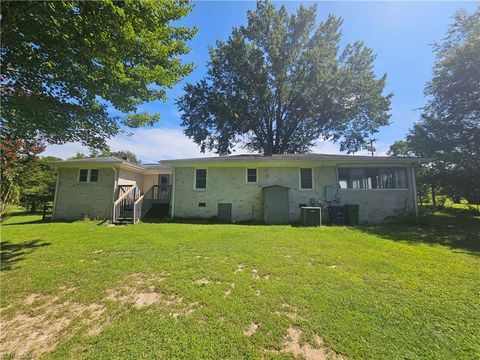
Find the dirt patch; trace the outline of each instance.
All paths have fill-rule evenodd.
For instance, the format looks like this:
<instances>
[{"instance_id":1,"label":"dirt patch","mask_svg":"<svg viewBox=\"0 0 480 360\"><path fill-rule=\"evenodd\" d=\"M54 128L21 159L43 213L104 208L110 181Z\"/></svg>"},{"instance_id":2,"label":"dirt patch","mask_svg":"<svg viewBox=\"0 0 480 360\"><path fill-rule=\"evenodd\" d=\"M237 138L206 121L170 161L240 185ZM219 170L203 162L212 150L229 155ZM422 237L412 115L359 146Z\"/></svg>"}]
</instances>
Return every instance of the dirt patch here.
<instances>
[{"instance_id":1,"label":"dirt patch","mask_svg":"<svg viewBox=\"0 0 480 360\"><path fill-rule=\"evenodd\" d=\"M205 278L198 279L193 282L194 284L201 285L206 285L210 283L210 280L208 278L204 277Z\"/></svg>"},{"instance_id":2,"label":"dirt patch","mask_svg":"<svg viewBox=\"0 0 480 360\"><path fill-rule=\"evenodd\" d=\"M133 305L137 308L141 308L152 305L159 302L161 298L159 294L154 291L144 292L135 292L136 288L130 289L121 289L111 289L107 291L107 295L105 299L112 301L125 303L129 303Z\"/></svg>"},{"instance_id":3,"label":"dirt patch","mask_svg":"<svg viewBox=\"0 0 480 360\"><path fill-rule=\"evenodd\" d=\"M154 305L165 308L168 314L174 318L191 314L200 305L196 302L186 303L183 298L173 294L165 294L157 290L158 284L169 275L165 273L159 275L146 277L141 274L135 274L126 279L120 286L107 290L106 296L94 303L86 304L71 300L71 293L76 289L72 286L64 286L58 289L58 296L45 295L36 293L29 294L22 302L25 307L9 318L1 316L0 321L2 330L0 334L0 357L10 356L14 358L32 357L36 358L55 349L57 345L71 338L81 331L85 331L87 335L94 336L100 334L105 326L112 321L106 312L108 302L118 302L130 304L139 309Z\"/></svg>"},{"instance_id":4,"label":"dirt patch","mask_svg":"<svg viewBox=\"0 0 480 360\"><path fill-rule=\"evenodd\" d=\"M183 305L182 304L183 298L180 298L180 300L178 303L177 309L169 314L176 319L181 316L185 316L189 315L195 311L198 307L199 306L198 302L194 302Z\"/></svg>"},{"instance_id":5,"label":"dirt patch","mask_svg":"<svg viewBox=\"0 0 480 360\"><path fill-rule=\"evenodd\" d=\"M243 264L239 264L238 266L237 264L237 268L234 273L235 274L239 273L244 271L244 266Z\"/></svg>"},{"instance_id":6,"label":"dirt patch","mask_svg":"<svg viewBox=\"0 0 480 360\"><path fill-rule=\"evenodd\" d=\"M333 269L337 268L337 265L332 265L328 266L329 269Z\"/></svg>"},{"instance_id":7,"label":"dirt patch","mask_svg":"<svg viewBox=\"0 0 480 360\"><path fill-rule=\"evenodd\" d=\"M259 326L260 325L255 322L253 322L243 331L244 336L251 336L258 330Z\"/></svg>"},{"instance_id":8,"label":"dirt patch","mask_svg":"<svg viewBox=\"0 0 480 360\"><path fill-rule=\"evenodd\" d=\"M224 292L224 297L228 297L230 296L232 292L235 287L235 283L231 283L229 288Z\"/></svg>"},{"instance_id":9,"label":"dirt patch","mask_svg":"<svg viewBox=\"0 0 480 360\"><path fill-rule=\"evenodd\" d=\"M282 351L268 349L264 349L264 352L271 353L290 353L296 357L308 360L346 360L346 358L325 346L324 341L320 336L314 334L315 345L311 345L307 343L302 344L300 340L302 336L302 331L294 327L289 327L287 330L287 334L284 340Z\"/></svg>"},{"instance_id":10,"label":"dirt patch","mask_svg":"<svg viewBox=\"0 0 480 360\"><path fill-rule=\"evenodd\" d=\"M65 341L72 337L84 326L89 327L98 321L105 310L105 306L101 304L85 304L69 300L62 302L58 296L47 296L40 294L31 294L23 302L29 306L27 313L17 312L11 319L1 319L2 329L0 336L1 351L0 356L3 357L9 354L17 358L29 356L36 357L53 350L59 342Z\"/></svg>"},{"instance_id":11,"label":"dirt patch","mask_svg":"<svg viewBox=\"0 0 480 360\"><path fill-rule=\"evenodd\" d=\"M41 294L37 293L32 293L25 298L24 303L27 305L32 305L35 301L41 297Z\"/></svg>"},{"instance_id":12,"label":"dirt patch","mask_svg":"<svg viewBox=\"0 0 480 360\"><path fill-rule=\"evenodd\" d=\"M252 268L252 278L255 280L259 280L263 278L264 280L268 281L270 279L270 275L264 275L263 277L259 275L258 270L254 268L253 270Z\"/></svg>"},{"instance_id":13,"label":"dirt patch","mask_svg":"<svg viewBox=\"0 0 480 360\"><path fill-rule=\"evenodd\" d=\"M303 319L298 313L298 309L294 306L291 305L287 303L283 303L281 306L281 311L275 311L275 315L280 316L285 316L293 320L299 320Z\"/></svg>"}]
</instances>

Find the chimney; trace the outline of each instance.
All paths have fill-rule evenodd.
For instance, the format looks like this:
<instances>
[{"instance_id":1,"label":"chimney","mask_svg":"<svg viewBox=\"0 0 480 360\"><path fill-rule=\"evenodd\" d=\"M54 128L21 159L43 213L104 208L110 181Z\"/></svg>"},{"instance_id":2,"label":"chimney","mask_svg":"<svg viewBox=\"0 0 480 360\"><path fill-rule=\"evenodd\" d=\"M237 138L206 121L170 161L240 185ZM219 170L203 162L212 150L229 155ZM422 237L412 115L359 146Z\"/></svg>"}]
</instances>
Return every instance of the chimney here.
<instances>
[{"instance_id":1,"label":"chimney","mask_svg":"<svg viewBox=\"0 0 480 360\"><path fill-rule=\"evenodd\" d=\"M122 155L122 160L127 161L129 161L129 159L125 154L123 157Z\"/></svg>"}]
</instances>

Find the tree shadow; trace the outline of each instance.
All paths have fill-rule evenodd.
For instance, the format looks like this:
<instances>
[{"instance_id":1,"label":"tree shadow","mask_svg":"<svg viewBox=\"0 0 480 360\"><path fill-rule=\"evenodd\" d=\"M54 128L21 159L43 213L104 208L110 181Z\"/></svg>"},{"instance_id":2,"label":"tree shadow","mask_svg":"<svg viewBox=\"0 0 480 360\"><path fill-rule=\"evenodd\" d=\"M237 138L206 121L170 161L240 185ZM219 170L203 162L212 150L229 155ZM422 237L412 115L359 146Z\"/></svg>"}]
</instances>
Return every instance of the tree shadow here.
<instances>
[{"instance_id":1,"label":"tree shadow","mask_svg":"<svg viewBox=\"0 0 480 360\"><path fill-rule=\"evenodd\" d=\"M387 239L411 243L421 243L442 245L453 249L465 251L480 257L480 218L475 216L471 216L461 212L447 210L442 212L420 218L417 224L388 224L373 226L358 227L359 230L380 236Z\"/></svg>"},{"instance_id":2,"label":"tree shadow","mask_svg":"<svg viewBox=\"0 0 480 360\"><path fill-rule=\"evenodd\" d=\"M13 266L20 261L25 259L25 256L31 253L37 249L43 247L50 245L50 243L44 242L38 239L32 240L14 244L9 241L2 241L0 244L0 257L1 263L0 269L1 271L12 270Z\"/></svg>"}]
</instances>

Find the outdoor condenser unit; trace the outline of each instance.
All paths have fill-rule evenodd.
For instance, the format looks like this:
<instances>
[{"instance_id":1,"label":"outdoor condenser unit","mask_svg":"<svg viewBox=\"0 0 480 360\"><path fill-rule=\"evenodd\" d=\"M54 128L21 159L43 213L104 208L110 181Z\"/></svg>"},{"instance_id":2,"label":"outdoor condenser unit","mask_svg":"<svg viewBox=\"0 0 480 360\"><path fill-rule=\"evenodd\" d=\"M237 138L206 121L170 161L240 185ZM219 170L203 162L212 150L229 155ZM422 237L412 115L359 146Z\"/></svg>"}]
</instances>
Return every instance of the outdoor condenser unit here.
<instances>
[{"instance_id":1,"label":"outdoor condenser unit","mask_svg":"<svg viewBox=\"0 0 480 360\"><path fill-rule=\"evenodd\" d=\"M304 226L318 226L322 225L322 219L321 208L319 207L302 207L301 210L301 224Z\"/></svg>"}]
</instances>

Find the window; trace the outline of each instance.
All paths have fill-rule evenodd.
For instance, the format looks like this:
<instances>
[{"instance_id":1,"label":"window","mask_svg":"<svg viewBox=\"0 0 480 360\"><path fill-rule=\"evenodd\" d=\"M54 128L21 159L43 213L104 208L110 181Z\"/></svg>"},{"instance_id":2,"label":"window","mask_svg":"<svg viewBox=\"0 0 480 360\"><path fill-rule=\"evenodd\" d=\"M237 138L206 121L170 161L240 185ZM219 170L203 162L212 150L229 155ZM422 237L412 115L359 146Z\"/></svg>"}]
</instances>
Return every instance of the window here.
<instances>
[{"instance_id":1,"label":"window","mask_svg":"<svg viewBox=\"0 0 480 360\"><path fill-rule=\"evenodd\" d=\"M96 182L98 181L98 177L99 171L98 169L91 169L90 172L90 182Z\"/></svg>"},{"instance_id":2,"label":"window","mask_svg":"<svg viewBox=\"0 0 480 360\"><path fill-rule=\"evenodd\" d=\"M79 182L87 182L88 180L88 169L80 169L79 174Z\"/></svg>"},{"instance_id":3,"label":"window","mask_svg":"<svg viewBox=\"0 0 480 360\"><path fill-rule=\"evenodd\" d=\"M256 183L257 181L257 169L247 169L247 183Z\"/></svg>"},{"instance_id":4,"label":"window","mask_svg":"<svg viewBox=\"0 0 480 360\"><path fill-rule=\"evenodd\" d=\"M195 172L195 189L206 189L207 175L207 170L205 169L196 169Z\"/></svg>"},{"instance_id":5,"label":"window","mask_svg":"<svg viewBox=\"0 0 480 360\"><path fill-rule=\"evenodd\" d=\"M98 182L99 173L99 169L80 169L79 171L78 182L82 183L97 182Z\"/></svg>"},{"instance_id":6,"label":"window","mask_svg":"<svg viewBox=\"0 0 480 360\"><path fill-rule=\"evenodd\" d=\"M300 171L300 189L312 189L313 187L313 169L311 168L301 168Z\"/></svg>"},{"instance_id":7,"label":"window","mask_svg":"<svg viewBox=\"0 0 480 360\"><path fill-rule=\"evenodd\" d=\"M338 168L338 184L340 189L408 189L407 182L406 168Z\"/></svg>"},{"instance_id":8,"label":"window","mask_svg":"<svg viewBox=\"0 0 480 360\"><path fill-rule=\"evenodd\" d=\"M199 205L197 206L202 207L206 207L206 203L205 202L201 202L197 204Z\"/></svg>"}]
</instances>

